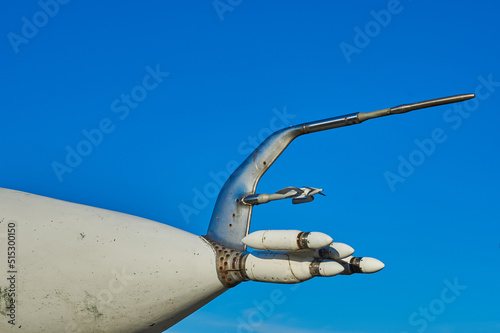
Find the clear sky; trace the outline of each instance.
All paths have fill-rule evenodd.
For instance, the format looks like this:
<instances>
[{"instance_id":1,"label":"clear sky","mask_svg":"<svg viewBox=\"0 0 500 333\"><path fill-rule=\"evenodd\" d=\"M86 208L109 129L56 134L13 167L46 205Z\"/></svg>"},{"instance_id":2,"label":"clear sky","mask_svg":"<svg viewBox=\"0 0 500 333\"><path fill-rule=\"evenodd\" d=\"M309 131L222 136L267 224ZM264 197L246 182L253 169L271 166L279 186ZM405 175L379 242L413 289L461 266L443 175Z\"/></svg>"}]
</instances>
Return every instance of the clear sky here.
<instances>
[{"instance_id":1,"label":"clear sky","mask_svg":"<svg viewBox=\"0 0 500 333\"><path fill-rule=\"evenodd\" d=\"M387 267L377 274L316 278L295 287L251 282L239 285L169 330L173 332L294 332L317 333L404 332L500 332L500 215L499 202L500 44L499 5L493 1L427 1L423 0L335 2L219 0L197 1L60 1L60 5L47 7L37 1L3 2L0 6L1 63L0 186L141 216L201 235L205 234L214 204L214 175L222 176L229 164L239 163L272 129L353 112L364 112L422 100L463 93L478 93L477 98L458 107L443 106L302 137L293 142L259 183L258 192L271 193L287 186L311 186L324 188L327 195L307 204L294 206L289 202L277 202L255 208L251 229L295 229L324 232L356 249L355 255L378 257ZM86 137L99 130L92 142Z\"/></svg>"}]
</instances>

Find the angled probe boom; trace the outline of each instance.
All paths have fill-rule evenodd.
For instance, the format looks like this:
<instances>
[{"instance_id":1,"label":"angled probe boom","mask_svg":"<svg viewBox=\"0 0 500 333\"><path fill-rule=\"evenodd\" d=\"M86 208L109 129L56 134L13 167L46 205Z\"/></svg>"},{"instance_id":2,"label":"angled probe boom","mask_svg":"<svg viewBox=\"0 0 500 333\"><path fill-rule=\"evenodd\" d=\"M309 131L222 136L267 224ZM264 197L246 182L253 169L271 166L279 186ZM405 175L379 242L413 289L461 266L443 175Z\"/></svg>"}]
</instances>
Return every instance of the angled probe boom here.
<instances>
[{"instance_id":1,"label":"angled probe boom","mask_svg":"<svg viewBox=\"0 0 500 333\"><path fill-rule=\"evenodd\" d=\"M242 203L242 198L255 194L256 187L261 177L294 139L301 135L335 128L358 124L367 120L395 114L405 113L414 110L464 101L476 97L473 93L453 96L429 100L365 113L354 113L293 126L274 132L256 148L254 152L237 168L222 187L216 202L206 237L215 242L239 251L244 251L246 247L242 240L248 233L253 207Z\"/></svg>"}]
</instances>

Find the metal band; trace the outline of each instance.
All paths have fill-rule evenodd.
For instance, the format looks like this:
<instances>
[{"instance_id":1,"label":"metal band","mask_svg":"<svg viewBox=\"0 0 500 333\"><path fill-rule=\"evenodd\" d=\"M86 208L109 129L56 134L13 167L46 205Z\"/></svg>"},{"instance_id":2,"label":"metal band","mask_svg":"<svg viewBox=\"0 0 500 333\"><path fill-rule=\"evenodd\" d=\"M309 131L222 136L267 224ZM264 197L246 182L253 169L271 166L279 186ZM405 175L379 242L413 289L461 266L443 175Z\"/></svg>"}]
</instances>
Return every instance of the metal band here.
<instances>
[{"instance_id":1,"label":"metal band","mask_svg":"<svg viewBox=\"0 0 500 333\"><path fill-rule=\"evenodd\" d=\"M311 232L302 232L298 234L297 239L297 244L300 250L301 249L307 249L309 248L307 239L310 233Z\"/></svg>"},{"instance_id":2,"label":"metal band","mask_svg":"<svg viewBox=\"0 0 500 333\"><path fill-rule=\"evenodd\" d=\"M242 258L242 253L233 249L226 247L211 240L205 236L206 237L201 236L206 240L212 245L216 256L216 267L219 279L225 286L229 287L233 287L244 281L249 279L245 276L242 276L242 272L240 268L240 262Z\"/></svg>"}]
</instances>

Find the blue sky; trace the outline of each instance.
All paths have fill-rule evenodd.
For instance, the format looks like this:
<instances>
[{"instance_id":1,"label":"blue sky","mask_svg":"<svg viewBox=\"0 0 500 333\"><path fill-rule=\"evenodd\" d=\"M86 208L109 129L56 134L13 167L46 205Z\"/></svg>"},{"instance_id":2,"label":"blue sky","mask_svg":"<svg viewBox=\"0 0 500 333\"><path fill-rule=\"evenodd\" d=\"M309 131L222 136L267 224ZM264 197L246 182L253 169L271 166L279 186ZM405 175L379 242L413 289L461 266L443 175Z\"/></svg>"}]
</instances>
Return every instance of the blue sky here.
<instances>
[{"instance_id":1,"label":"blue sky","mask_svg":"<svg viewBox=\"0 0 500 333\"><path fill-rule=\"evenodd\" d=\"M500 92L498 3L490 1L362 1L357 3L231 0L186 2L62 1L60 5L44 8L50 15L40 14L44 6L36 1L6 2L1 5L1 113L0 132L1 176L0 186L141 216L201 235L205 234L215 200L213 175L223 175L228 165L242 162L248 153L271 129L354 112L364 112L422 100L463 93L477 93L479 97L458 107L444 106L371 121L356 126L305 136L294 141L259 183L258 191L267 194L288 186L311 186L324 188L327 196L305 205L292 206L290 202L277 202L255 208L251 229L295 229L324 232L356 249L355 255L377 257L387 265L379 274L317 278L295 287L251 282L239 285L172 328L171 332L284 332L327 333L396 332L499 332L500 266L499 152ZM188 216L180 211L188 205L196 212Z\"/></svg>"}]
</instances>

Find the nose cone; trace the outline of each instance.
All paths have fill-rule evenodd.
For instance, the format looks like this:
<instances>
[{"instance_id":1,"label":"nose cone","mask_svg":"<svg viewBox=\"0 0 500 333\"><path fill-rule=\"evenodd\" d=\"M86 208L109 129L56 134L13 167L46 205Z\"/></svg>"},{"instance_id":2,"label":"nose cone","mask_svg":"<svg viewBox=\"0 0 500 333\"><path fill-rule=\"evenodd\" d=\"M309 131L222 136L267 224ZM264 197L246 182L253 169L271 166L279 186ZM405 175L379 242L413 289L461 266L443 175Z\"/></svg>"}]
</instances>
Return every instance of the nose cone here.
<instances>
[{"instance_id":1,"label":"nose cone","mask_svg":"<svg viewBox=\"0 0 500 333\"><path fill-rule=\"evenodd\" d=\"M329 236L323 233L319 232L310 232L307 236L307 247L310 249L320 249L330 245L333 241L333 239Z\"/></svg>"},{"instance_id":2,"label":"nose cone","mask_svg":"<svg viewBox=\"0 0 500 333\"><path fill-rule=\"evenodd\" d=\"M320 276L329 277L339 274L344 271L344 267L340 264L336 262L332 261L324 261L319 264L319 274Z\"/></svg>"},{"instance_id":3,"label":"nose cone","mask_svg":"<svg viewBox=\"0 0 500 333\"><path fill-rule=\"evenodd\" d=\"M374 273L379 271L383 269L385 266L380 260L374 258L368 257L362 257L359 263L359 269L360 269L362 273Z\"/></svg>"},{"instance_id":4,"label":"nose cone","mask_svg":"<svg viewBox=\"0 0 500 333\"><path fill-rule=\"evenodd\" d=\"M354 249L350 246L346 244L337 242L333 242L328 249L328 256L332 259L340 259L345 258L353 254L354 253Z\"/></svg>"},{"instance_id":5,"label":"nose cone","mask_svg":"<svg viewBox=\"0 0 500 333\"><path fill-rule=\"evenodd\" d=\"M242 242L249 247L258 249L262 248L263 237L266 232L266 230L260 230L249 234L242 239Z\"/></svg>"}]
</instances>

